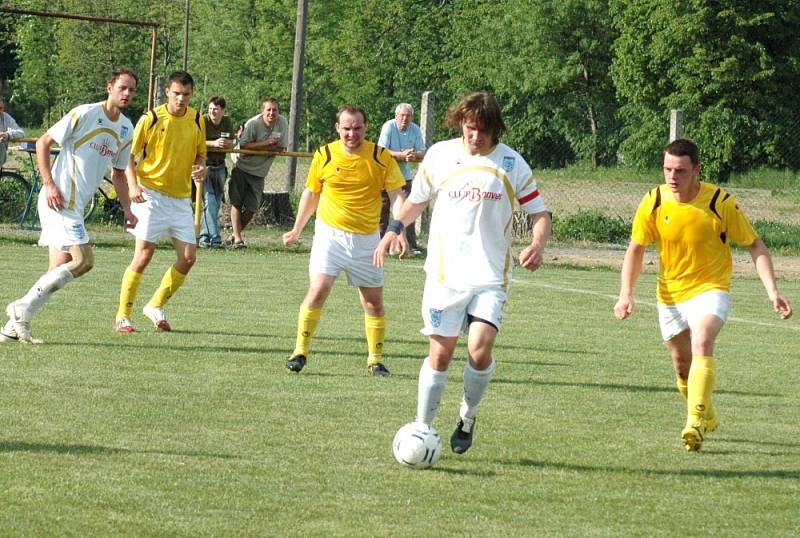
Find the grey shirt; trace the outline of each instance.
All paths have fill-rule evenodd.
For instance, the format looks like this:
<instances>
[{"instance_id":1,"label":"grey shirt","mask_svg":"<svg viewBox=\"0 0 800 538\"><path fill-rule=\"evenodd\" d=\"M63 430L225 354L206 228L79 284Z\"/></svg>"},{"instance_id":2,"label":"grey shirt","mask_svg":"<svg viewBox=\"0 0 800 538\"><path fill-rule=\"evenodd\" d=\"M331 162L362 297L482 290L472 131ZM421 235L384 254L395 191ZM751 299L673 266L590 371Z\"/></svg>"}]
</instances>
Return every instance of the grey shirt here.
<instances>
[{"instance_id":1,"label":"grey shirt","mask_svg":"<svg viewBox=\"0 0 800 538\"><path fill-rule=\"evenodd\" d=\"M239 146L242 148L249 143L267 140L273 134L280 135L280 141L278 145L283 148L288 147L288 122L284 116L278 115L274 127L270 128L264 121L260 113L247 121L239 141ZM260 177L266 177L274 157L240 154L235 167L249 174Z\"/></svg>"},{"instance_id":2,"label":"grey shirt","mask_svg":"<svg viewBox=\"0 0 800 538\"><path fill-rule=\"evenodd\" d=\"M0 132L7 132L9 139L24 138L24 133L22 129L20 129L15 120L6 112L2 112L0 115ZM0 143L0 167L2 167L6 160L7 154L8 140Z\"/></svg>"}]
</instances>

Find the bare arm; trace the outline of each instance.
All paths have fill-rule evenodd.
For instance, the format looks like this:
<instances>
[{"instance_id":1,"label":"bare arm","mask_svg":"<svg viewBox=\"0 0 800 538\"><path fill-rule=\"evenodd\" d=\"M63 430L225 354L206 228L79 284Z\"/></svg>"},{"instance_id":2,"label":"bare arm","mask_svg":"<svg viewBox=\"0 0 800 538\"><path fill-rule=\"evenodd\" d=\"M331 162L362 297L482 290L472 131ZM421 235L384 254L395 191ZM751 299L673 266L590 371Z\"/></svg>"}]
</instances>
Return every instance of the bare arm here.
<instances>
[{"instance_id":1,"label":"bare arm","mask_svg":"<svg viewBox=\"0 0 800 538\"><path fill-rule=\"evenodd\" d=\"M45 190L48 207L58 211L64 208L64 199L53 179L51 172L50 153L51 146L55 144L55 140L47 132L36 141L36 156L37 166L42 182L42 186Z\"/></svg>"},{"instance_id":2,"label":"bare arm","mask_svg":"<svg viewBox=\"0 0 800 538\"><path fill-rule=\"evenodd\" d=\"M297 215L293 228L282 236L283 242L285 246L289 246L295 243L299 238L305 226L310 218L316 210L318 206L320 198L320 193L316 193L306 188L303 192L298 206Z\"/></svg>"},{"instance_id":3,"label":"bare arm","mask_svg":"<svg viewBox=\"0 0 800 538\"><path fill-rule=\"evenodd\" d=\"M633 292L637 281L642 269L645 249L647 248L631 240L627 249L623 262L621 273L621 283L618 301L614 307L614 313L617 318L621 320L626 318L633 312L634 306Z\"/></svg>"},{"instance_id":4,"label":"bare arm","mask_svg":"<svg viewBox=\"0 0 800 538\"><path fill-rule=\"evenodd\" d=\"M391 254L399 253L401 258L408 252L408 244L404 233L398 234L392 231L387 230L373 254L373 264L377 267L383 267L385 256L388 251ZM395 219L401 222L404 227L413 222L419 217L428 205L428 202L418 203L414 203L405 197L401 207L395 214ZM392 199L390 192L390 201Z\"/></svg>"},{"instance_id":5,"label":"bare arm","mask_svg":"<svg viewBox=\"0 0 800 538\"><path fill-rule=\"evenodd\" d=\"M136 224L137 219L132 213L130 209L130 201L128 181L127 177L129 172L126 167L126 170L113 169L111 180L118 198L122 207L124 215L124 224L126 228L133 228Z\"/></svg>"},{"instance_id":6,"label":"bare arm","mask_svg":"<svg viewBox=\"0 0 800 538\"><path fill-rule=\"evenodd\" d=\"M532 215L533 219L532 242L519 254L519 262L525 268L531 271L536 271L541 265L546 244L550 236L551 230L551 216L549 212L543 211Z\"/></svg>"},{"instance_id":7,"label":"bare arm","mask_svg":"<svg viewBox=\"0 0 800 538\"><path fill-rule=\"evenodd\" d=\"M772 261L767 248L760 238L754 241L748 248L756 269L758 275L776 312L780 314L781 319L787 319L791 317L792 313L792 308L788 300L781 295L778 290Z\"/></svg>"}]
</instances>

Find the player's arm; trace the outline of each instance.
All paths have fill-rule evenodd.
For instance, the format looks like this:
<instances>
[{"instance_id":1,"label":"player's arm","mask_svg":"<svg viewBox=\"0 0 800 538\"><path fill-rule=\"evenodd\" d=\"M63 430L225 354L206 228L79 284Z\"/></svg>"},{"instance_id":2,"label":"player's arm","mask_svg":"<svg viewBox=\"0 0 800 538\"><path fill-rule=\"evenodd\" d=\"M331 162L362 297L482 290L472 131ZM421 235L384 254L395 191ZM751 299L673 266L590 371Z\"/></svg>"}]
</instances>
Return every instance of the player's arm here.
<instances>
[{"instance_id":1,"label":"player's arm","mask_svg":"<svg viewBox=\"0 0 800 538\"><path fill-rule=\"evenodd\" d=\"M293 228L282 236L283 242L285 246L289 246L295 243L299 238L305 226L310 218L316 210L318 206L321 194L306 188L303 192L298 206L297 215Z\"/></svg>"},{"instance_id":2,"label":"player's arm","mask_svg":"<svg viewBox=\"0 0 800 538\"><path fill-rule=\"evenodd\" d=\"M621 285L618 300L614 307L614 313L617 318L621 320L627 318L632 312L634 308L634 303L633 292L637 281L642 269L646 247L639 244L634 241L630 241L624 257L621 273Z\"/></svg>"},{"instance_id":3,"label":"player's arm","mask_svg":"<svg viewBox=\"0 0 800 538\"><path fill-rule=\"evenodd\" d=\"M123 210L124 218L124 224L126 228L132 228L136 226L137 219L131 211L130 206L131 201L130 197L128 176L132 174L134 183L135 183L135 172L129 160L125 170L113 169L111 179L118 199Z\"/></svg>"},{"instance_id":4,"label":"player's arm","mask_svg":"<svg viewBox=\"0 0 800 538\"><path fill-rule=\"evenodd\" d=\"M532 214L533 223L531 244L524 249L519 256L519 262L525 268L531 271L535 271L540 267L543 260L544 250L551 233L551 214L547 211L544 211Z\"/></svg>"},{"instance_id":5,"label":"player's arm","mask_svg":"<svg viewBox=\"0 0 800 538\"><path fill-rule=\"evenodd\" d=\"M376 267L383 267L385 255L388 251L391 254L399 253L402 258L408 250L408 245L403 229L418 218L428 205L427 201L420 203L413 203L406 197L399 210L395 215L395 219L389 224L383 237L373 254L373 262ZM396 194L398 191L392 191Z\"/></svg>"},{"instance_id":6,"label":"player's arm","mask_svg":"<svg viewBox=\"0 0 800 538\"><path fill-rule=\"evenodd\" d=\"M42 187L45 189L47 204L49 208L59 211L64 208L64 200L51 174L50 149L56 142L54 138L49 133L45 133L36 141L36 154L37 166L42 182Z\"/></svg>"},{"instance_id":7,"label":"player's arm","mask_svg":"<svg viewBox=\"0 0 800 538\"><path fill-rule=\"evenodd\" d=\"M780 314L780 319L787 319L791 317L792 313L792 308L788 300L781 295L778 290L772 260L767 248L761 239L757 238L751 245L747 247L749 251L759 277L776 312Z\"/></svg>"},{"instance_id":8,"label":"player's arm","mask_svg":"<svg viewBox=\"0 0 800 538\"><path fill-rule=\"evenodd\" d=\"M197 155L194 161L192 168L192 179L197 182L203 182L205 178L206 172L206 161L205 157L201 155Z\"/></svg>"}]
</instances>

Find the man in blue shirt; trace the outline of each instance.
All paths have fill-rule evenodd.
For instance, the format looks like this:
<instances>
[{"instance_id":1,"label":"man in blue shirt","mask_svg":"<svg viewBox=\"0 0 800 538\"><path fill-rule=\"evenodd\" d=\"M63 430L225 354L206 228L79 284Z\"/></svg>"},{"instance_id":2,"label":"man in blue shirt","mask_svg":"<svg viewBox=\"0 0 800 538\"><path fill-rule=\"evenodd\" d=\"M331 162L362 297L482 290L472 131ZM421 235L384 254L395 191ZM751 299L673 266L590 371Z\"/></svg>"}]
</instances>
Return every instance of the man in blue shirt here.
<instances>
[{"instance_id":1,"label":"man in blue shirt","mask_svg":"<svg viewBox=\"0 0 800 538\"><path fill-rule=\"evenodd\" d=\"M407 196L410 191L413 175L409 162L419 162L425 154L426 146L419 126L413 122L413 107L407 103L399 103L395 109L395 118L383 123L377 145L387 148L392 156L398 163L406 182L404 189ZM384 191L380 225L381 237L385 232L386 227L389 221L390 210L388 197ZM413 254L418 255L419 251L417 245L415 227L411 224L405 228L407 241Z\"/></svg>"}]
</instances>

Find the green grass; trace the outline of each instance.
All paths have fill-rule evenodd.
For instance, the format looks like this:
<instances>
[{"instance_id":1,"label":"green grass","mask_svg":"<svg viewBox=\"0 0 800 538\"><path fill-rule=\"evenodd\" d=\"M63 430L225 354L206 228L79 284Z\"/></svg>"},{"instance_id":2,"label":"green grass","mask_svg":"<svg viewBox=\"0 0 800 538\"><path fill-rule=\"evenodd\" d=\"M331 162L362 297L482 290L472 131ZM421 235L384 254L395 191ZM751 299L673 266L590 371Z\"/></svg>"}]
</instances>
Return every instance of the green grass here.
<instances>
[{"instance_id":1,"label":"green grass","mask_svg":"<svg viewBox=\"0 0 800 538\"><path fill-rule=\"evenodd\" d=\"M447 452L431 471L410 471L393 461L390 445L395 431L415 414L417 372L428 345L419 333L422 260L391 261L387 267L388 365L394 376L381 381L366 376L362 314L355 291L338 282L326 306L309 364L299 376L290 374L282 367L294 341L296 314L306 289L308 233L299 249L283 251L271 236L244 251L202 251L190 277L166 307L174 332L155 333L139 311L174 256L169 248L159 249L144 279L134 318L139 334L119 335L111 330L122 272L132 256L132 239L100 229L95 270L58 293L33 322L33 334L48 340L46 346L1 345L0 363L0 532L3 536L102 535L197 536L673 536L677 535L788 536L800 532L797 515L800 492L800 429L798 421L797 319L778 322L757 279L736 280L732 315L718 342L717 404L723 423L700 454L686 454L678 440L685 410L674 387L669 361L659 340L653 303L655 275L645 272L638 287L639 308L627 322L614 321L611 311L619 282L616 272L547 266L535 274L517 270L504 325L496 346L497 372L481 409L474 447L463 457ZM5 303L25 291L46 266L46 250L31 245L30 236L3 234L0 244L0 295ZM447 440L457 412L465 350L460 345L436 424ZM780 282L784 294L800 302L800 281Z\"/></svg>"}]
</instances>

